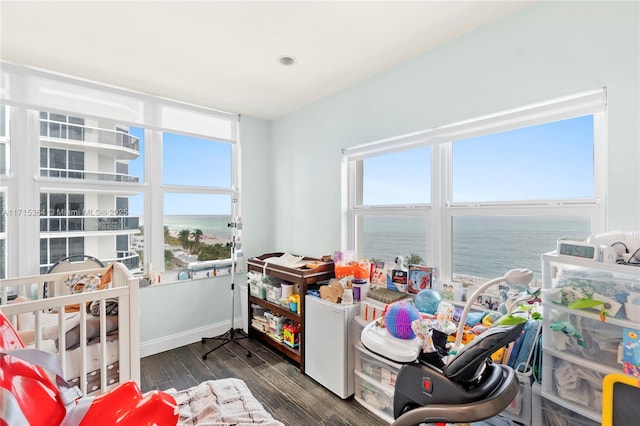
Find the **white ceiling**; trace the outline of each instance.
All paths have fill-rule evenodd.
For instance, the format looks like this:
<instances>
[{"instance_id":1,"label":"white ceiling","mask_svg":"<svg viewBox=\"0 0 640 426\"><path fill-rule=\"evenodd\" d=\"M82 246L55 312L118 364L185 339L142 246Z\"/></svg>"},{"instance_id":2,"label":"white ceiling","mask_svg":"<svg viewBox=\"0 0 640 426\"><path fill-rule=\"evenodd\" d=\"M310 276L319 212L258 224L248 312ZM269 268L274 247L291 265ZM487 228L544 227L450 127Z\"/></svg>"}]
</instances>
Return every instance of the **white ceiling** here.
<instances>
[{"instance_id":1,"label":"white ceiling","mask_svg":"<svg viewBox=\"0 0 640 426\"><path fill-rule=\"evenodd\" d=\"M0 5L0 58L5 61L33 66L191 103L265 119L277 118L345 88L454 38L487 24L527 5L530 1L335 1L193 1L156 2L152 1L41 1L2 1ZM278 63L278 58L283 55L293 56L298 62L288 68Z\"/></svg>"}]
</instances>

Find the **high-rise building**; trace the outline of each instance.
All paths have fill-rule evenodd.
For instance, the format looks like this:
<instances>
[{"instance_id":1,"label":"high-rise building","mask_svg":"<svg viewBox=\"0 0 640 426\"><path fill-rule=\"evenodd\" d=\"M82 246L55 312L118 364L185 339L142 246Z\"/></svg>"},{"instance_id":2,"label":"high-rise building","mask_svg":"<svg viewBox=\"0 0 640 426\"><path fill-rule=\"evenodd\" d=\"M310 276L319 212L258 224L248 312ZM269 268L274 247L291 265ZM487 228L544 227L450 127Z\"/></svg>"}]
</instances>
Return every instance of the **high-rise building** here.
<instances>
[{"instance_id":1,"label":"high-rise building","mask_svg":"<svg viewBox=\"0 0 640 426\"><path fill-rule=\"evenodd\" d=\"M129 174L130 162L140 156L140 139L130 133L128 127L91 119L41 111L39 117L39 166L40 176L53 182L50 188L41 189L40 197L40 269L43 273L58 260L67 256L83 254L95 256L104 262L121 261L134 272L140 269L139 255L132 250L133 235L140 233L139 218L129 214L129 191L124 188L119 191L112 185L101 185L105 183L124 182L139 182L139 177ZM78 181L86 181L86 185L79 187ZM76 183L65 187L64 182Z\"/></svg>"}]
</instances>

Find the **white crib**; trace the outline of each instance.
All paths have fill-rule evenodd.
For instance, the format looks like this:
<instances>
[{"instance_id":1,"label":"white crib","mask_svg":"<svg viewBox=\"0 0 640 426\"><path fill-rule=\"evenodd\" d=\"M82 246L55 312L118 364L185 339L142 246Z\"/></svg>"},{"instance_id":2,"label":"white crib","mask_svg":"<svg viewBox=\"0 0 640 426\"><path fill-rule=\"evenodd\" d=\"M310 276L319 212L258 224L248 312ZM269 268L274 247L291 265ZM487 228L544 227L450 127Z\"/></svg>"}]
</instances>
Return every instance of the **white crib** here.
<instances>
[{"instance_id":1,"label":"white crib","mask_svg":"<svg viewBox=\"0 0 640 426\"><path fill-rule=\"evenodd\" d=\"M70 294L67 288L70 280L80 275L91 276L103 276L109 267L79 271L55 273L0 280L0 309L18 332L26 346L33 347L55 353L60 360L65 379L78 385L83 394L103 393L115 384L130 380L140 382L139 302L139 282L122 263L113 263L111 282L106 289ZM112 307L117 299L117 315L107 315L107 305ZM79 305L79 311L74 313L64 312L70 305ZM94 315L87 310L94 301Z\"/></svg>"}]
</instances>

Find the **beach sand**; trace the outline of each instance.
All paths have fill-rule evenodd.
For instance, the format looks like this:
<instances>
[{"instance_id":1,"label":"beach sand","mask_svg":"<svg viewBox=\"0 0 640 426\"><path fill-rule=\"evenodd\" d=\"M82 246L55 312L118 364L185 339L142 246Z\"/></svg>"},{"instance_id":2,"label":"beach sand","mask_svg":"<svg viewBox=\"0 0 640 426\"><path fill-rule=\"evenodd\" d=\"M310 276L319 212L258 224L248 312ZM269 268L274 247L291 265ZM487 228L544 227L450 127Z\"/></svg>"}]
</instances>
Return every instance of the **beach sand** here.
<instances>
[{"instance_id":1,"label":"beach sand","mask_svg":"<svg viewBox=\"0 0 640 426\"><path fill-rule=\"evenodd\" d=\"M201 242L207 245L211 245L220 244L224 246L232 241L230 238L225 236L218 236L211 234L203 234ZM178 238L178 231L169 231L169 235L173 237Z\"/></svg>"}]
</instances>

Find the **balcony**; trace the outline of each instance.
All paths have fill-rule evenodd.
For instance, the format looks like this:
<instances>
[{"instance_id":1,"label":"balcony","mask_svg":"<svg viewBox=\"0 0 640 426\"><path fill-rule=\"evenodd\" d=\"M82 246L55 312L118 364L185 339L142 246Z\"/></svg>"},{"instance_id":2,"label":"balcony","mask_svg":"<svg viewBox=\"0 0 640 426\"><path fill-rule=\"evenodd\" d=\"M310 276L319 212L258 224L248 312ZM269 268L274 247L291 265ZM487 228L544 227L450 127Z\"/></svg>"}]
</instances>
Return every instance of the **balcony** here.
<instances>
[{"instance_id":1,"label":"balcony","mask_svg":"<svg viewBox=\"0 0 640 426\"><path fill-rule=\"evenodd\" d=\"M124 131L99 128L78 124L67 123L40 118L40 137L67 142L90 143L101 145L106 145L112 147L120 147L132 151L136 154L134 158L138 156L140 152L140 139Z\"/></svg>"},{"instance_id":2,"label":"balcony","mask_svg":"<svg viewBox=\"0 0 640 426\"><path fill-rule=\"evenodd\" d=\"M40 176L45 177L59 178L78 179L97 180L101 181L118 182L137 183L140 181L139 177L127 174L79 170L40 167Z\"/></svg>"},{"instance_id":3,"label":"balcony","mask_svg":"<svg viewBox=\"0 0 640 426\"><path fill-rule=\"evenodd\" d=\"M137 272L140 268L140 258L138 254L134 252L120 252L120 250L117 254L117 258L113 259L104 259L103 261L104 263L119 262L124 264L129 270L133 272Z\"/></svg>"},{"instance_id":4,"label":"balcony","mask_svg":"<svg viewBox=\"0 0 640 426\"><path fill-rule=\"evenodd\" d=\"M40 220L40 232L75 232L80 231L89 232L112 231L126 231L139 229L139 217L121 216L92 217L88 216L77 216L51 217L42 217Z\"/></svg>"}]
</instances>

